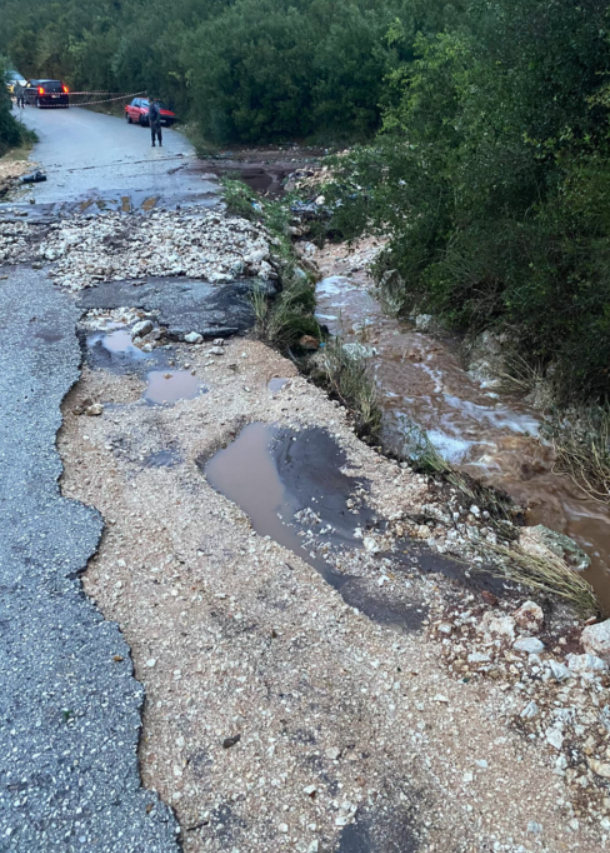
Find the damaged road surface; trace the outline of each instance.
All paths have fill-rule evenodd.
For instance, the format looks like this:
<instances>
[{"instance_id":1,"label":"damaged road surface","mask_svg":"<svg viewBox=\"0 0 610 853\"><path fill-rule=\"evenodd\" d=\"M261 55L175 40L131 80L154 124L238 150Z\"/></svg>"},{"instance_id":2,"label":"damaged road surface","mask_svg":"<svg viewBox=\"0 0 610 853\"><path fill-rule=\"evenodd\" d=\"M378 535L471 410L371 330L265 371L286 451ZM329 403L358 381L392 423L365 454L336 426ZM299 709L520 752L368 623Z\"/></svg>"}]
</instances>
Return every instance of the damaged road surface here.
<instances>
[{"instance_id":1,"label":"damaged road surface","mask_svg":"<svg viewBox=\"0 0 610 853\"><path fill-rule=\"evenodd\" d=\"M0 643L0 853L283 853L601 853L610 843L610 722L608 662L585 649L575 612L500 580L493 590L482 583L480 545L497 541L492 518L460 493L382 455L356 437L349 414L251 333L254 291L274 293L281 271L272 235L262 227L221 211L216 182L198 177L187 209L174 209L171 189L189 181L187 169L160 177L170 166L154 154L135 191L149 197L158 181L157 207L105 204L104 193L115 193L112 163L94 169L89 150L72 191L101 195L74 215L63 216L61 181L70 189L70 165L62 161L39 195L47 213L0 215L1 432L0 437ZM102 148L113 119L79 113L77 131ZM46 159L61 126L53 115L36 114ZM67 192L69 210L79 210L78 199ZM116 159L121 183L129 165ZM201 186L211 193L197 207Z\"/></svg>"},{"instance_id":2,"label":"damaged road surface","mask_svg":"<svg viewBox=\"0 0 610 853\"><path fill-rule=\"evenodd\" d=\"M42 273L16 267L0 287L0 312L3 342L0 352L0 531L0 584L0 710L0 850L39 853L55 851L136 851L146 853L177 850L175 821L169 809L140 784L137 757L144 692L133 676L129 650L115 623L107 622L83 592L78 577L99 545L103 522L95 510L61 496L58 482L62 469L55 445L62 399L79 377L80 351L74 328L79 314L71 299L51 287Z\"/></svg>"}]
</instances>

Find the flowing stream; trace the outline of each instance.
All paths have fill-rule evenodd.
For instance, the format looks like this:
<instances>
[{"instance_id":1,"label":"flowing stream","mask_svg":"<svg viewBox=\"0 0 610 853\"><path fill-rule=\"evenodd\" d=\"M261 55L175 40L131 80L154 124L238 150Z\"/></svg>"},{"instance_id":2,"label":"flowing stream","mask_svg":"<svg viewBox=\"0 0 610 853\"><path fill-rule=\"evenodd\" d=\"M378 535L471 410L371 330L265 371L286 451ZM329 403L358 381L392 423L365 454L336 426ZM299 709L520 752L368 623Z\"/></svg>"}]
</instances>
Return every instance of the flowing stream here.
<instances>
[{"instance_id":1,"label":"flowing stream","mask_svg":"<svg viewBox=\"0 0 610 853\"><path fill-rule=\"evenodd\" d=\"M574 539L591 559L591 566L584 575L593 584L605 610L610 613L610 511L602 505L587 498L568 476L554 472L554 450L539 439L541 415L518 398L487 390L465 370L459 358L457 343L441 341L385 314L372 294L365 272L346 272L326 276L317 285L317 318L333 332L341 334L345 342L363 346L369 356L383 414L383 439L386 446L394 448L404 441L405 428L413 422L426 431L433 445L451 463L488 484L502 488L525 508L527 525L543 524ZM326 271L346 270L336 263L326 265Z\"/></svg>"}]
</instances>

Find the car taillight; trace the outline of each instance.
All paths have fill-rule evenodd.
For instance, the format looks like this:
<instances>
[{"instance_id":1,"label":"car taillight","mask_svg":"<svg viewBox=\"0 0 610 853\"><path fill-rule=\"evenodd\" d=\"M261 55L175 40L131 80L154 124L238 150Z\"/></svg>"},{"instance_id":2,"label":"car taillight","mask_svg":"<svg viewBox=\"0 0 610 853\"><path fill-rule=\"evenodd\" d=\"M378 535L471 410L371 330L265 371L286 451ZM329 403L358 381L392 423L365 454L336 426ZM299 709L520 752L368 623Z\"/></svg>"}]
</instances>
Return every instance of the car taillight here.
<instances>
[{"instance_id":1,"label":"car taillight","mask_svg":"<svg viewBox=\"0 0 610 853\"><path fill-rule=\"evenodd\" d=\"M69 88L65 85L63 85L62 88L64 93L67 94L69 93Z\"/></svg>"},{"instance_id":2,"label":"car taillight","mask_svg":"<svg viewBox=\"0 0 610 853\"><path fill-rule=\"evenodd\" d=\"M38 93L39 95L43 95L45 94L45 90L43 87L39 87L38 89Z\"/></svg>"}]
</instances>

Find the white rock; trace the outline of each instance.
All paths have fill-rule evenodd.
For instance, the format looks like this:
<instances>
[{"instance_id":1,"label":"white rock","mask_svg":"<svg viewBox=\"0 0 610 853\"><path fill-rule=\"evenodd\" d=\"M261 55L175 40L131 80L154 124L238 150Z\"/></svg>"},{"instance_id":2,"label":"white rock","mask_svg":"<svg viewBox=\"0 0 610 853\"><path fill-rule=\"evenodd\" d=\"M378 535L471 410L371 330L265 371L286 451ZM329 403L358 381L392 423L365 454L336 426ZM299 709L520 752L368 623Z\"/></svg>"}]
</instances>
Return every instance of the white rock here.
<instances>
[{"instance_id":1,"label":"white rock","mask_svg":"<svg viewBox=\"0 0 610 853\"><path fill-rule=\"evenodd\" d=\"M307 849L307 853L318 853L319 849L319 844L318 840L313 840Z\"/></svg>"},{"instance_id":2,"label":"white rock","mask_svg":"<svg viewBox=\"0 0 610 853\"><path fill-rule=\"evenodd\" d=\"M449 704L449 699L445 696L441 693L437 694L433 697L433 701L435 701L441 703Z\"/></svg>"},{"instance_id":3,"label":"white rock","mask_svg":"<svg viewBox=\"0 0 610 853\"><path fill-rule=\"evenodd\" d=\"M208 352L209 354L217 356L225 355L225 351L223 347L219 346L213 346Z\"/></svg>"},{"instance_id":4,"label":"white rock","mask_svg":"<svg viewBox=\"0 0 610 853\"><path fill-rule=\"evenodd\" d=\"M610 779L610 763L600 761L594 758L587 758L587 762L592 771L597 775L601 777L606 779Z\"/></svg>"},{"instance_id":5,"label":"white rock","mask_svg":"<svg viewBox=\"0 0 610 853\"><path fill-rule=\"evenodd\" d=\"M490 657L488 654L477 652L473 652L468 655L467 660L470 663L485 663L490 661Z\"/></svg>"},{"instance_id":6,"label":"white rock","mask_svg":"<svg viewBox=\"0 0 610 853\"><path fill-rule=\"evenodd\" d=\"M544 644L536 638L530 637L522 637L515 641L513 648L517 651L524 652L530 654L538 654L544 650Z\"/></svg>"},{"instance_id":7,"label":"white rock","mask_svg":"<svg viewBox=\"0 0 610 853\"><path fill-rule=\"evenodd\" d=\"M363 541L364 546L365 550L369 553L378 553L380 549L375 539L370 537L365 537Z\"/></svg>"},{"instance_id":8,"label":"white rock","mask_svg":"<svg viewBox=\"0 0 610 853\"><path fill-rule=\"evenodd\" d=\"M528 822L527 827L527 832L531 834L539 834L542 832L543 828L541 824L533 820Z\"/></svg>"},{"instance_id":9,"label":"white rock","mask_svg":"<svg viewBox=\"0 0 610 853\"><path fill-rule=\"evenodd\" d=\"M278 830L283 833L288 833L289 829L288 825L285 823L282 823L278 824Z\"/></svg>"},{"instance_id":10,"label":"white rock","mask_svg":"<svg viewBox=\"0 0 610 853\"><path fill-rule=\"evenodd\" d=\"M568 654L566 658L571 672L577 673L591 673L604 671L608 669L608 664L603 660L595 655L589 654L580 655L572 654Z\"/></svg>"},{"instance_id":11,"label":"white rock","mask_svg":"<svg viewBox=\"0 0 610 853\"><path fill-rule=\"evenodd\" d=\"M546 730L545 735L547 742L556 749L560 750L563 743L564 738L562 733L559 729L555 728L550 728Z\"/></svg>"},{"instance_id":12,"label":"white rock","mask_svg":"<svg viewBox=\"0 0 610 853\"><path fill-rule=\"evenodd\" d=\"M131 330L131 335L132 339L138 337L142 337L148 334L153 330L154 326L151 320L147 319L142 320L134 325Z\"/></svg>"},{"instance_id":13,"label":"white rock","mask_svg":"<svg viewBox=\"0 0 610 853\"><path fill-rule=\"evenodd\" d=\"M310 786L306 786L303 790L306 795L311 797L312 796L317 792L317 789L315 785L308 785Z\"/></svg>"},{"instance_id":14,"label":"white rock","mask_svg":"<svg viewBox=\"0 0 610 853\"><path fill-rule=\"evenodd\" d=\"M512 614L515 621L518 626L532 633L538 633L543 625L544 619L544 614L541 607L535 602L531 601L526 601Z\"/></svg>"},{"instance_id":15,"label":"white rock","mask_svg":"<svg viewBox=\"0 0 610 853\"><path fill-rule=\"evenodd\" d=\"M95 403L88 406L85 410L85 414L88 416L93 417L102 415L104 410L104 406L100 403Z\"/></svg>"},{"instance_id":16,"label":"white rock","mask_svg":"<svg viewBox=\"0 0 610 853\"><path fill-rule=\"evenodd\" d=\"M586 651L590 654L595 655L604 660L610 661L610 619L603 622L592 625L586 626L582 632L581 637L581 642Z\"/></svg>"},{"instance_id":17,"label":"white rock","mask_svg":"<svg viewBox=\"0 0 610 853\"><path fill-rule=\"evenodd\" d=\"M560 682L568 678L571 674L568 668L563 664L554 660L550 660L549 664L552 674L556 681Z\"/></svg>"},{"instance_id":18,"label":"white rock","mask_svg":"<svg viewBox=\"0 0 610 853\"><path fill-rule=\"evenodd\" d=\"M477 630L488 634L507 637L508 639L513 640L515 635L515 621L509 616L498 617L491 611L486 611Z\"/></svg>"},{"instance_id":19,"label":"white rock","mask_svg":"<svg viewBox=\"0 0 610 853\"><path fill-rule=\"evenodd\" d=\"M147 667L152 668L156 665L156 661L154 658L150 658L152 659L147 660L146 665Z\"/></svg>"},{"instance_id":20,"label":"white rock","mask_svg":"<svg viewBox=\"0 0 610 853\"><path fill-rule=\"evenodd\" d=\"M442 633L446 635L450 635L453 631L453 626L449 623L440 623L437 627L438 632Z\"/></svg>"},{"instance_id":21,"label":"white rock","mask_svg":"<svg viewBox=\"0 0 610 853\"><path fill-rule=\"evenodd\" d=\"M330 747L325 750L325 754L328 759L333 760L337 760L340 756L340 749L334 747Z\"/></svg>"},{"instance_id":22,"label":"white rock","mask_svg":"<svg viewBox=\"0 0 610 853\"><path fill-rule=\"evenodd\" d=\"M524 707L520 714L523 719L530 719L538 715L539 709L535 701L532 700Z\"/></svg>"},{"instance_id":23,"label":"white rock","mask_svg":"<svg viewBox=\"0 0 610 853\"><path fill-rule=\"evenodd\" d=\"M192 344L199 344L203 342L203 337L199 334L195 332L189 332L185 337L185 342Z\"/></svg>"}]
</instances>

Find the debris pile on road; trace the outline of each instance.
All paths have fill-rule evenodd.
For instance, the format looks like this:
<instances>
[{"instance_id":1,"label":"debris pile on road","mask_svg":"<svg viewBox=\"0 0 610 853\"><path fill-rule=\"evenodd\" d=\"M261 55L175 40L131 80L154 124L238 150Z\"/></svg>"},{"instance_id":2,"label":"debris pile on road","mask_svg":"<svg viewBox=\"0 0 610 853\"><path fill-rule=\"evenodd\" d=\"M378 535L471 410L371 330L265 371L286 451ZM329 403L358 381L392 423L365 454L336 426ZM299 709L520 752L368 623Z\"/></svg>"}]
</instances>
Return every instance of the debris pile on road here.
<instances>
[{"instance_id":1,"label":"debris pile on road","mask_svg":"<svg viewBox=\"0 0 610 853\"><path fill-rule=\"evenodd\" d=\"M188 213L157 211L148 216L129 217L116 213L93 217L78 215L53 224L45 238L37 247L38 260L56 262L49 272L56 283L75 291L90 287L103 280L141 279L150 276L185 276L221 284L242 277L257 277L266 281L277 277L270 255L272 239L262 226L240 218L228 218L217 212L190 209ZM29 223L0 223L0 259L13 263L31 260L32 242Z\"/></svg>"},{"instance_id":2,"label":"debris pile on road","mask_svg":"<svg viewBox=\"0 0 610 853\"><path fill-rule=\"evenodd\" d=\"M568 612L561 620L555 612L551 625L537 602L527 601L515 609L513 602L492 598L491 607L479 596L455 589L453 603L445 605L431 626L431 633L441 644L442 654L450 671L464 682L487 681L496 683L505 696L504 716L510 727L531 742L539 741L549 751L555 774L565 779L571 790L571 801L564 804L576 829L580 820L601 821L604 829L610 830L610 705L607 700L607 690L610 685L608 661L588 652L587 629ZM594 626L598 631L608 623Z\"/></svg>"}]
</instances>

